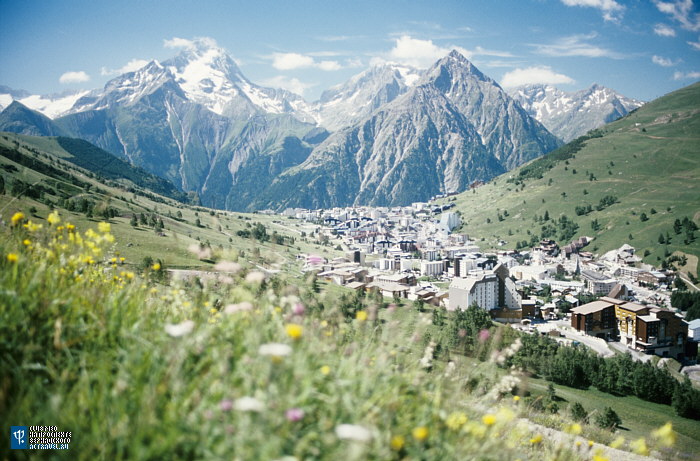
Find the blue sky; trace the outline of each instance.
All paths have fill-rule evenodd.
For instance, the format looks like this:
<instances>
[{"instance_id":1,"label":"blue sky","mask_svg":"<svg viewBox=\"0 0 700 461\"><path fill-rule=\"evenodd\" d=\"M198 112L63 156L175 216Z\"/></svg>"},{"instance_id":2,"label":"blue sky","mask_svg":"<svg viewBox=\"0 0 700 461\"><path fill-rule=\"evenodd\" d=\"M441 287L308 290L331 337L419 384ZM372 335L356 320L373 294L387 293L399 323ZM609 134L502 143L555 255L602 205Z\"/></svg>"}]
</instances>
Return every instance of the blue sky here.
<instances>
[{"instance_id":1,"label":"blue sky","mask_svg":"<svg viewBox=\"0 0 700 461\"><path fill-rule=\"evenodd\" d=\"M70 1L0 0L0 84L41 94L101 87L120 70L129 70L152 58L162 61L177 54L180 46L197 37L209 37L235 57L244 75L259 85L285 87L302 93L309 100L316 100L322 91L379 62L390 61L426 67L453 48L461 50L482 71L505 86L529 82L551 83L567 91L585 88L595 82L640 100L649 100L700 80L700 6L697 0L537 0L352 1L167 1Z\"/></svg>"}]
</instances>

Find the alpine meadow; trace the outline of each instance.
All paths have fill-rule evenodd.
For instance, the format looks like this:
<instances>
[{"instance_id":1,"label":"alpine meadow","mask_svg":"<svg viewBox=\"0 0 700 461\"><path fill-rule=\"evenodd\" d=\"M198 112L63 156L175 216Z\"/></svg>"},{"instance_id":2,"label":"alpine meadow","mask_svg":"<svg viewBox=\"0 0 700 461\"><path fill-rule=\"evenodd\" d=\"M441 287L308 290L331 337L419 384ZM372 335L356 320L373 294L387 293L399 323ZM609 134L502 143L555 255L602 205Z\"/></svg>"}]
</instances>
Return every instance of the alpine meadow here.
<instances>
[{"instance_id":1,"label":"alpine meadow","mask_svg":"<svg viewBox=\"0 0 700 461\"><path fill-rule=\"evenodd\" d=\"M700 461L700 146L700 14L696 0L506 0L478 5L460 1L256 2L28 2L0 6L0 306L0 460L349 460Z\"/></svg>"}]
</instances>

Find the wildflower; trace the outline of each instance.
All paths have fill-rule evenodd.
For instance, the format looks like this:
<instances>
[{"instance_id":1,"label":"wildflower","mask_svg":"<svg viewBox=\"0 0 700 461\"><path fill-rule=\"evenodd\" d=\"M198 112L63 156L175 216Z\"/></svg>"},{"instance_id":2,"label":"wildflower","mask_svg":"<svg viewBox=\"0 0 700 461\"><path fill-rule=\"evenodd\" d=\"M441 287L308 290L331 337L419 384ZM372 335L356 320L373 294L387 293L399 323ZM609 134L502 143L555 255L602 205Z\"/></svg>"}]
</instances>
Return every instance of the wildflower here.
<instances>
[{"instance_id":1,"label":"wildflower","mask_svg":"<svg viewBox=\"0 0 700 461\"><path fill-rule=\"evenodd\" d=\"M297 408L291 408L286 411L285 415L287 420L291 422L298 422L304 417L305 413L303 409Z\"/></svg>"},{"instance_id":2,"label":"wildflower","mask_svg":"<svg viewBox=\"0 0 700 461\"><path fill-rule=\"evenodd\" d=\"M11 225L14 226L15 226L23 220L24 220L25 216L22 212L15 212L11 219Z\"/></svg>"},{"instance_id":3,"label":"wildflower","mask_svg":"<svg viewBox=\"0 0 700 461\"><path fill-rule=\"evenodd\" d=\"M511 421L515 418L515 414L509 407L505 406L500 408L499 407L498 413L497 411L496 417L498 421L503 421L507 422Z\"/></svg>"},{"instance_id":4,"label":"wildflower","mask_svg":"<svg viewBox=\"0 0 700 461\"><path fill-rule=\"evenodd\" d=\"M23 225L23 227L27 229L30 232L35 232L43 227L41 226L43 225L37 224L35 223L30 220L28 222Z\"/></svg>"},{"instance_id":5,"label":"wildflower","mask_svg":"<svg viewBox=\"0 0 700 461\"><path fill-rule=\"evenodd\" d=\"M461 428L468 420L467 415L461 412L455 412L450 414L446 420L447 427L453 430L457 430Z\"/></svg>"},{"instance_id":6,"label":"wildflower","mask_svg":"<svg viewBox=\"0 0 700 461\"><path fill-rule=\"evenodd\" d=\"M303 328L301 325L295 324L290 323L285 326L285 328L287 335L291 338L295 340L297 340L301 338L303 334Z\"/></svg>"},{"instance_id":7,"label":"wildflower","mask_svg":"<svg viewBox=\"0 0 700 461\"><path fill-rule=\"evenodd\" d=\"M248 412L260 412L264 410L264 404L256 398L247 396L236 400L234 404L234 408L239 411Z\"/></svg>"},{"instance_id":8,"label":"wildflower","mask_svg":"<svg viewBox=\"0 0 700 461\"><path fill-rule=\"evenodd\" d=\"M159 262L158 264L157 262L152 265L152 270L155 271L159 271L161 270L161 266Z\"/></svg>"},{"instance_id":9,"label":"wildflower","mask_svg":"<svg viewBox=\"0 0 700 461\"><path fill-rule=\"evenodd\" d=\"M305 312L305 308L304 304L300 303L295 303L295 304L292 309L292 313L295 315L302 316Z\"/></svg>"},{"instance_id":10,"label":"wildflower","mask_svg":"<svg viewBox=\"0 0 700 461\"><path fill-rule=\"evenodd\" d=\"M496 416L492 414L485 414L482 418L482 420L483 424L487 426L491 426L495 424L496 422Z\"/></svg>"},{"instance_id":11,"label":"wildflower","mask_svg":"<svg viewBox=\"0 0 700 461\"><path fill-rule=\"evenodd\" d=\"M436 343L432 340L426 347L424 354L420 361L421 368L430 369L432 366L433 356Z\"/></svg>"},{"instance_id":12,"label":"wildflower","mask_svg":"<svg viewBox=\"0 0 700 461\"><path fill-rule=\"evenodd\" d=\"M362 426L358 425L350 424L339 424L335 429L337 437L343 440L351 440L363 442L367 442L372 439L372 435L370 431L366 428Z\"/></svg>"},{"instance_id":13,"label":"wildflower","mask_svg":"<svg viewBox=\"0 0 700 461\"><path fill-rule=\"evenodd\" d=\"M259 347L258 354L265 356L270 356L274 358L279 358L287 356L291 354L292 350L290 346L286 344L278 343L267 343L269 344L264 344Z\"/></svg>"},{"instance_id":14,"label":"wildflower","mask_svg":"<svg viewBox=\"0 0 700 461\"><path fill-rule=\"evenodd\" d=\"M327 365L325 365L320 368L320 373L325 376L329 375L331 371L331 368Z\"/></svg>"},{"instance_id":15,"label":"wildflower","mask_svg":"<svg viewBox=\"0 0 700 461\"><path fill-rule=\"evenodd\" d=\"M221 272L225 272L236 273L241 270L241 265L237 263L228 261L219 261L214 267L214 269Z\"/></svg>"},{"instance_id":16,"label":"wildflower","mask_svg":"<svg viewBox=\"0 0 700 461\"><path fill-rule=\"evenodd\" d=\"M111 227L110 223L106 222L99 222L98 225L98 229L100 233L106 234L111 232Z\"/></svg>"},{"instance_id":17,"label":"wildflower","mask_svg":"<svg viewBox=\"0 0 700 461\"><path fill-rule=\"evenodd\" d=\"M405 438L399 435L397 435L391 438L390 445L391 449L395 451L399 451L403 448L405 444Z\"/></svg>"},{"instance_id":18,"label":"wildflower","mask_svg":"<svg viewBox=\"0 0 700 461\"><path fill-rule=\"evenodd\" d=\"M246 277L245 281L249 283L262 283L265 279L265 274L262 272L258 271L254 271L249 273Z\"/></svg>"},{"instance_id":19,"label":"wildflower","mask_svg":"<svg viewBox=\"0 0 700 461\"><path fill-rule=\"evenodd\" d=\"M608 461L610 460L606 457L600 454L594 454L592 460L595 461Z\"/></svg>"},{"instance_id":20,"label":"wildflower","mask_svg":"<svg viewBox=\"0 0 700 461\"><path fill-rule=\"evenodd\" d=\"M583 443L579 440L578 439L575 443L576 448L577 447L580 447L582 444Z\"/></svg>"},{"instance_id":21,"label":"wildflower","mask_svg":"<svg viewBox=\"0 0 700 461\"><path fill-rule=\"evenodd\" d=\"M624 445L625 440L624 437L620 436L619 436L608 445L612 448L617 449Z\"/></svg>"},{"instance_id":22,"label":"wildflower","mask_svg":"<svg viewBox=\"0 0 700 461\"><path fill-rule=\"evenodd\" d=\"M530 440L530 444L534 444L532 445L538 444L542 442L543 438L541 434L537 434L532 438Z\"/></svg>"},{"instance_id":23,"label":"wildflower","mask_svg":"<svg viewBox=\"0 0 700 461\"><path fill-rule=\"evenodd\" d=\"M363 322L367 320L368 316L367 312L365 311L358 311L356 314L356 319L361 322Z\"/></svg>"},{"instance_id":24,"label":"wildflower","mask_svg":"<svg viewBox=\"0 0 700 461\"><path fill-rule=\"evenodd\" d=\"M489 339L490 333L488 329L483 329L479 332L478 337L479 341L483 343L484 342Z\"/></svg>"},{"instance_id":25,"label":"wildflower","mask_svg":"<svg viewBox=\"0 0 700 461\"><path fill-rule=\"evenodd\" d=\"M594 445L594 441L590 440L588 440L588 442L587 442L589 447L592 447Z\"/></svg>"},{"instance_id":26,"label":"wildflower","mask_svg":"<svg viewBox=\"0 0 700 461\"><path fill-rule=\"evenodd\" d=\"M73 224L67 223L65 227L69 232L73 232L75 230L75 226Z\"/></svg>"},{"instance_id":27,"label":"wildflower","mask_svg":"<svg viewBox=\"0 0 700 461\"><path fill-rule=\"evenodd\" d=\"M9 253L7 256L7 261L11 263L17 263L19 258L19 256L15 253Z\"/></svg>"},{"instance_id":28,"label":"wildflower","mask_svg":"<svg viewBox=\"0 0 700 461\"><path fill-rule=\"evenodd\" d=\"M420 442L421 442L427 439L429 434L429 429L424 426L420 426L418 427L417 427L412 430L412 434L413 438Z\"/></svg>"},{"instance_id":29,"label":"wildflower","mask_svg":"<svg viewBox=\"0 0 700 461\"><path fill-rule=\"evenodd\" d=\"M184 336L192 332L194 328L195 324L192 320L187 320L177 324L166 324L164 328L167 334L173 337L179 337Z\"/></svg>"},{"instance_id":30,"label":"wildflower","mask_svg":"<svg viewBox=\"0 0 700 461\"><path fill-rule=\"evenodd\" d=\"M220 410L225 412L230 411L233 407L233 401L230 399L224 399L220 401L219 406Z\"/></svg>"},{"instance_id":31,"label":"wildflower","mask_svg":"<svg viewBox=\"0 0 700 461\"><path fill-rule=\"evenodd\" d=\"M54 211L55 212L50 213L47 218L47 222L52 226L58 224L61 220L59 215L58 212Z\"/></svg>"},{"instance_id":32,"label":"wildflower","mask_svg":"<svg viewBox=\"0 0 700 461\"><path fill-rule=\"evenodd\" d=\"M630 443L630 447L635 453L643 456L647 456L649 454L649 450L646 444L646 442L644 438L640 438Z\"/></svg>"},{"instance_id":33,"label":"wildflower","mask_svg":"<svg viewBox=\"0 0 700 461\"><path fill-rule=\"evenodd\" d=\"M22 243L26 246L30 246L31 245L31 241L28 239L24 239Z\"/></svg>"},{"instance_id":34,"label":"wildflower","mask_svg":"<svg viewBox=\"0 0 700 461\"><path fill-rule=\"evenodd\" d=\"M581 434L582 430L582 429L581 425L577 423L570 424L572 425L567 426L566 431L567 433L577 435Z\"/></svg>"},{"instance_id":35,"label":"wildflower","mask_svg":"<svg viewBox=\"0 0 700 461\"><path fill-rule=\"evenodd\" d=\"M253 309L253 305L249 302L243 302L236 304L231 304L227 305L224 309L224 313L228 314L232 314L238 312L249 311Z\"/></svg>"},{"instance_id":36,"label":"wildflower","mask_svg":"<svg viewBox=\"0 0 700 461\"><path fill-rule=\"evenodd\" d=\"M659 440L662 445L669 447L675 444L676 440L676 435L672 428L672 424L669 422L652 432L652 434L655 438Z\"/></svg>"},{"instance_id":37,"label":"wildflower","mask_svg":"<svg viewBox=\"0 0 700 461\"><path fill-rule=\"evenodd\" d=\"M520 396L516 395L513 397L513 401L518 402L520 400Z\"/></svg>"}]
</instances>

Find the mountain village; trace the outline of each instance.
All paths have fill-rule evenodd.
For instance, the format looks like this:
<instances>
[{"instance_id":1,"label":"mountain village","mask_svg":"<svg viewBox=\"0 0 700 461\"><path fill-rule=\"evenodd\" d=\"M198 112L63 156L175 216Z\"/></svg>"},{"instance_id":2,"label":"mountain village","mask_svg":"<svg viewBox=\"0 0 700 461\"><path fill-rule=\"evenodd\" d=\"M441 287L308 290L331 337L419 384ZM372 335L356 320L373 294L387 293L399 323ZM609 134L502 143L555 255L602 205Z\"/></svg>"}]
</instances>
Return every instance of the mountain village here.
<instances>
[{"instance_id":1,"label":"mountain village","mask_svg":"<svg viewBox=\"0 0 700 461\"><path fill-rule=\"evenodd\" d=\"M328 260L316 254L300 255L304 272L317 272L318 277L353 290L376 291L385 297L442 307L450 311L465 309L474 303L488 311L494 320L534 334L546 334L563 343L584 344L603 356L613 355L614 351L629 352L639 360L647 360L654 355L686 361L695 359L700 338L700 321L687 322L671 306L670 295L675 273L671 270L661 271L643 262L628 243L602 255L595 255L584 249L593 239L583 235L562 248L548 238L529 250L484 252L468 234L455 232L460 226L460 216L451 210L452 203L440 204L432 201L404 207L354 207L323 210L286 209L283 216L312 223L322 239L333 245L337 242L345 251L345 256Z\"/></svg>"}]
</instances>

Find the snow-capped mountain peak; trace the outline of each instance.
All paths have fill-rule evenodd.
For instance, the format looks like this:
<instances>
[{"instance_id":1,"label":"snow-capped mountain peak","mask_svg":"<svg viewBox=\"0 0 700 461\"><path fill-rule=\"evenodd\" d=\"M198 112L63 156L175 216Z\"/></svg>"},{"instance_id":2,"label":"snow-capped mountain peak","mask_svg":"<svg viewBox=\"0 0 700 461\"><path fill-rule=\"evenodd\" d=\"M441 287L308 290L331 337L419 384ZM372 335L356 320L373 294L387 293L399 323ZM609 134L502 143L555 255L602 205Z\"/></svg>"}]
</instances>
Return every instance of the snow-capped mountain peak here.
<instances>
[{"instance_id":1,"label":"snow-capped mountain peak","mask_svg":"<svg viewBox=\"0 0 700 461\"><path fill-rule=\"evenodd\" d=\"M519 102L525 110L544 125L553 133L567 142L591 130L622 117L632 110L640 107L643 103L637 100L626 97L609 88L594 83L588 88L575 92L565 92L551 85L528 85L515 88L510 91L511 96Z\"/></svg>"}]
</instances>

